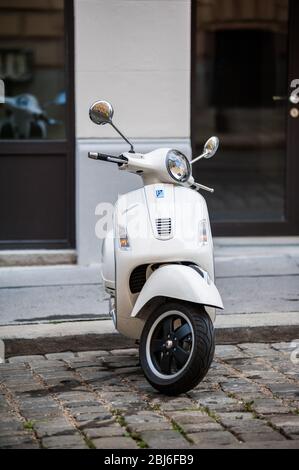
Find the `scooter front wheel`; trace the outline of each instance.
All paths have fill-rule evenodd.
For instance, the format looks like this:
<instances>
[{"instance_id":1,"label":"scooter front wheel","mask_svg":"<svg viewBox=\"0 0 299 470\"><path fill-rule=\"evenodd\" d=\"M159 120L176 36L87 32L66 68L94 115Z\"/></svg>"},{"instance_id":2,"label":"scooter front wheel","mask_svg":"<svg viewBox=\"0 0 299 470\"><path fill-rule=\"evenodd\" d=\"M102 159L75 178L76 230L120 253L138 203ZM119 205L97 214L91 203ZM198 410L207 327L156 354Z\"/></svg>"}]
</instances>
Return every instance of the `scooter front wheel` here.
<instances>
[{"instance_id":1,"label":"scooter front wheel","mask_svg":"<svg viewBox=\"0 0 299 470\"><path fill-rule=\"evenodd\" d=\"M215 346L214 331L213 323L202 306L181 302L169 302L164 304L153 314L148 319L143 330L140 342L140 360L145 376L151 385L159 391L167 395L177 395L188 391L196 386L206 375L213 359Z\"/></svg>"}]
</instances>

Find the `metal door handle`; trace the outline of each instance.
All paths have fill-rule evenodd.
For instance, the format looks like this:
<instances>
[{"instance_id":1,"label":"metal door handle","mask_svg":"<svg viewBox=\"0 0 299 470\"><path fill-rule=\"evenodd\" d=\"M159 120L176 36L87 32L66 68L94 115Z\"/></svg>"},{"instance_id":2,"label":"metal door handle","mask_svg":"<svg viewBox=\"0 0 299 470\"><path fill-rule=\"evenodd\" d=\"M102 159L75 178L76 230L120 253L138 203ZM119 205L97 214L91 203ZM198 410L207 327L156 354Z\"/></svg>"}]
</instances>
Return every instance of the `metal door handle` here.
<instances>
[{"instance_id":1,"label":"metal door handle","mask_svg":"<svg viewBox=\"0 0 299 470\"><path fill-rule=\"evenodd\" d=\"M285 96L274 96L272 97L273 101L277 102L284 101L288 101L292 104L299 104L299 98L295 95L292 93L289 97Z\"/></svg>"},{"instance_id":2,"label":"metal door handle","mask_svg":"<svg viewBox=\"0 0 299 470\"><path fill-rule=\"evenodd\" d=\"M273 101L285 101L289 98L286 96L274 96L272 97Z\"/></svg>"}]
</instances>

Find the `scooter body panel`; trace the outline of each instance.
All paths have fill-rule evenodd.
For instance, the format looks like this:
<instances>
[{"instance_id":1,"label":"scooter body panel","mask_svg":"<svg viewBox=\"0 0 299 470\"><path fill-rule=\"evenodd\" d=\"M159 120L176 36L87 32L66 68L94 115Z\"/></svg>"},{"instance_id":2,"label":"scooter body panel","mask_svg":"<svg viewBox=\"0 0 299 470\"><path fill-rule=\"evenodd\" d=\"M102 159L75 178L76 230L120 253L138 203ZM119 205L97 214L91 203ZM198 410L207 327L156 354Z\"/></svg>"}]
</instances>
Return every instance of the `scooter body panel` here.
<instances>
[{"instance_id":1,"label":"scooter body panel","mask_svg":"<svg viewBox=\"0 0 299 470\"><path fill-rule=\"evenodd\" d=\"M105 242L104 255L104 280L107 288L112 287L113 264L115 263L115 271L116 327L122 334L139 340L146 318L135 316L144 299L148 298L149 286L154 284L154 280L173 270L181 281L176 282L176 286L186 278L191 279L191 284L181 288L180 298L218 307L222 307L221 299L214 285L206 286L198 273L191 268L183 269L178 263L194 264L207 273L213 283L214 279L213 245L206 202L200 194L186 187L170 184L159 183L147 185L140 189L121 196L115 206L114 229L114 257L111 256L111 240ZM120 246L120 238L125 231L130 246L125 249ZM174 295L176 289L169 285L168 291ZM210 317L214 318L214 310L209 308ZM146 285L153 274L156 274L150 284ZM143 278L140 280L140 272L143 268ZM136 288L136 278L140 288ZM209 293L204 294L204 286ZM167 286L167 277L163 282Z\"/></svg>"}]
</instances>

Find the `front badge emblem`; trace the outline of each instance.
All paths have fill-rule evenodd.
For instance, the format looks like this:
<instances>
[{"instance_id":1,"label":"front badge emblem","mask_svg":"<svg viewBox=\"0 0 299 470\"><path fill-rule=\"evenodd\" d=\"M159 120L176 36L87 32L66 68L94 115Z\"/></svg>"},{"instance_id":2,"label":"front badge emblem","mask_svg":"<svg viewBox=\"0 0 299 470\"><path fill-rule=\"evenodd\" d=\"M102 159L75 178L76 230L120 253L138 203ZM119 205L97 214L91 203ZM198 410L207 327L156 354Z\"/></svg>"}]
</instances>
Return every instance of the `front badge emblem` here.
<instances>
[{"instance_id":1,"label":"front badge emblem","mask_svg":"<svg viewBox=\"0 0 299 470\"><path fill-rule=\"evenodd\" d=\"M163 189L160 189L156 190L156 198L164 198L164 191Z\"/></svg>"}]
</instances>

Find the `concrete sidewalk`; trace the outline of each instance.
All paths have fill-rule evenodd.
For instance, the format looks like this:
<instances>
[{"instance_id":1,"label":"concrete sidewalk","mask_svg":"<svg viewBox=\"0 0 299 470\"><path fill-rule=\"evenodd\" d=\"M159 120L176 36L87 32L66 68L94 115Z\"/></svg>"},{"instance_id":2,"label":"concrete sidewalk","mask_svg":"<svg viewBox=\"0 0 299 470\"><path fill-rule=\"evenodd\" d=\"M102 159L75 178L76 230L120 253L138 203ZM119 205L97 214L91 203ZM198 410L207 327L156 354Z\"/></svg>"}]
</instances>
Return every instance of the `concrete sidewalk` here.
<instances>
[{"instance_id":1,"label":"concrete sidewalk","mask_svg":"<svg viewBox=\"0 0 299 470\"><path fill-rule=\"evenodd\" d=\"M72 265L61 265L57 266L33 267L20 267L0 268L0 324L11 324L34 323L67 320L93 319L108 316L108 297L105 293L101 282L99 265L87 267Z\"/></svg>"},{"instance_id":2,"label":"concrete sidewalk","mask_svg":"<svg viewBox=\"0 0 299 470\"><path fill-rule=\"evenodd\" d=\"M215 239L215 260L217 284L223 298L225 310L219 314L267 313L299 312L299 238L255 239ZM103 289L100 276L100 265L85 267L73 265L64 266L0 268L0 321L2 325L105 318L108 314L108 298Z\"/></svg>"}]
</instances>

